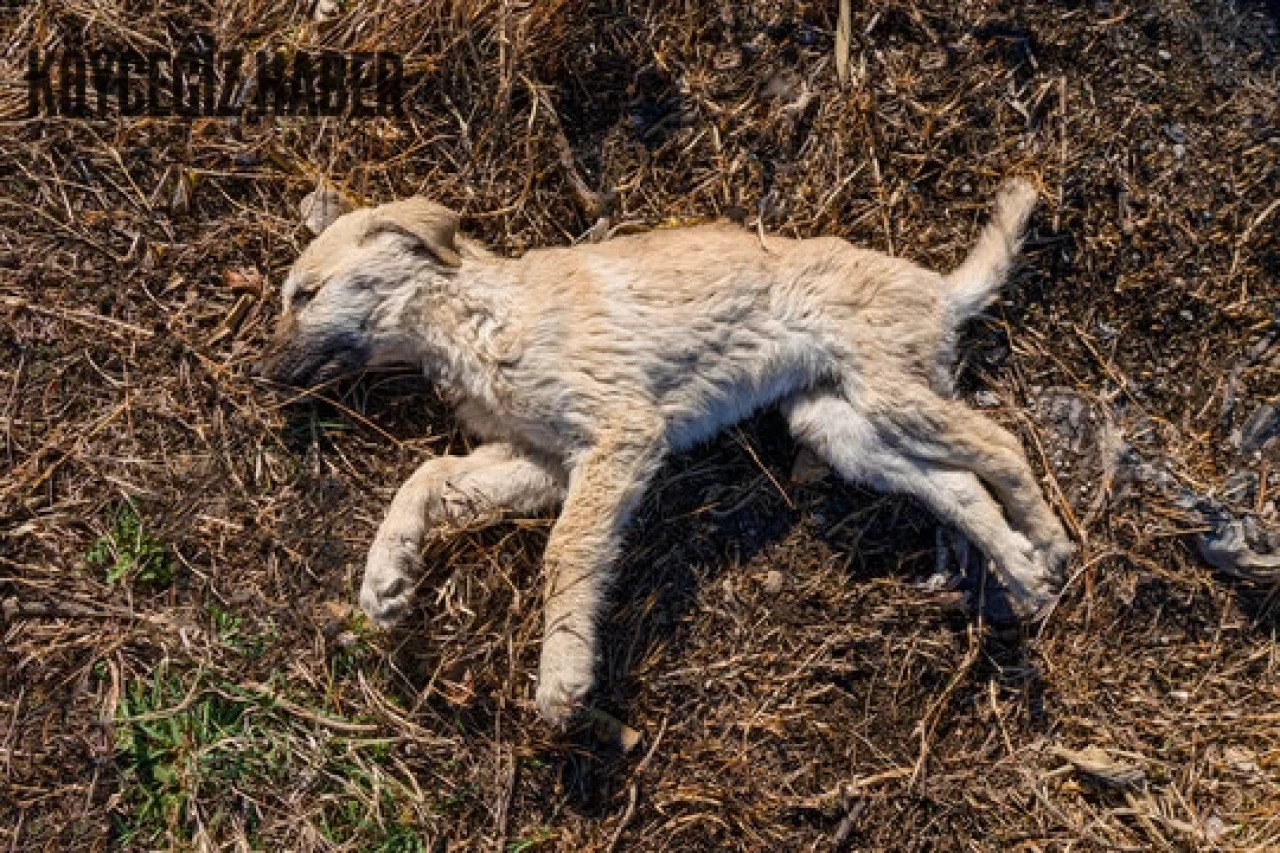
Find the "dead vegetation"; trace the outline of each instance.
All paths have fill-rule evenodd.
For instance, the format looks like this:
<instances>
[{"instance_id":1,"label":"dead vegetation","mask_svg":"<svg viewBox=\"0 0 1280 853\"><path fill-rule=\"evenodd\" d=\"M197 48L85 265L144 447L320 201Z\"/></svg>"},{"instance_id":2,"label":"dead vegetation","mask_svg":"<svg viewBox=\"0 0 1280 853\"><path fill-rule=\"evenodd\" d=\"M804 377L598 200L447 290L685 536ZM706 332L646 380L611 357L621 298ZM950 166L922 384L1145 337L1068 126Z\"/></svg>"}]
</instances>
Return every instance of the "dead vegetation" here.
<instances>
[{"instance_id":1,"label":"dead vegetation","mask_svg":"<svg viewBox=\"0 0 1280 853\"><path fill-rule=\"evenodd\" d=\"M1257 414L1280 394L1277 23L1264 2L1030 4L920 1L851 3L846 36L836 3L329 3L322 23L304 5L32 3L2 10L0 175L0 431L0 843L8 849L884 849L1274 849L1280 845L1280 690L1275 583L1214 572L1185 540L1204 520L1183 497L1204 496L1275 530L1279 448ZM629 539L629 574L612 615L596 726L555 739L532 710L542 520L459 534L433 547L422 605L404 635L377 636L352 609L364 551L392 489L422 456L466 445L417 378L374 374L287 405L249 375L274 313L281 275L306 239L297 204L324 177L364 202L424 192L464 212L467 229L506 253L582 238L605 215L608 227L659 226L724 215L788 234L834 233L944 269L958 261L996 184L1012 172L1032 176L1044 193L1025 264L1005 303L973 328L960 383L965 396L1019 431L1083 549L1059 608L1036 637L1002 626L975 570L957 584L957 551L915 505L791 473L795 450L770 415L669 466ZM222 46L399 50L412 80L408 120L24 119L26 47L75 39L169 50L193 27L210 30ZM643 736L621 751L614 718Z\"/></svg>"}]
</instances>

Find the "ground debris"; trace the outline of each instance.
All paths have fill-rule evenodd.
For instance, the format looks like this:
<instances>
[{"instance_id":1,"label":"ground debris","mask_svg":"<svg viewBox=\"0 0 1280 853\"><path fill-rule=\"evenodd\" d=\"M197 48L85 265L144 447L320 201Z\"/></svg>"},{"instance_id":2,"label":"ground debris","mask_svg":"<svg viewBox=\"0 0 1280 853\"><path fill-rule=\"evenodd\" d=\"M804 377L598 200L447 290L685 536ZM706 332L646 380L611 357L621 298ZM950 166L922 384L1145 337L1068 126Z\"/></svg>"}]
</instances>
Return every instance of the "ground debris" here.
<instances>
[{"instance_id":1,"label":"ground debris","mask_svg":"<svg viewBox=\"0 0 1280 853\"><path fill-rule=\"evenodd\" d=\"M402 55L406 118L115 116L18 118L0 132L0 765L0 849L795 850L1006 850L1280 849L1278 601L1257 562L1273 553L1280 480L1271 410L1280 399L1275 175L1277 20L1265 2L1020 4L1005 0L728 3L182 3L16 3L5 9L0 113L22 117L30 53L80 42L169 54L189 29L214 31L219 52L245 50L231 108L255 102L256 51ZM665 467L626 539L591 703L626 723L551 733L535 714L546 518L452 533L431 547L406 631L377 633L356 606L365 552L394 491L426 457L472 449L420 376L378 370L286 405L252 373L277 319L279 284L309 238L349 207L423 194L459 212L462 231L500 255L721 218L761 232L771 252L793 237L836 236L944 271L956 268L985 220L997 185L1017 174L1041 190L1025 251L999 301L963 331L956 389L1016 437L1081 549L1052 618L1036 633L993 626L994 585L975 568L953 592L936 520L913 501L849 486L797 456L784 419L767 413ZM1047 731L1064 746L1100 745L1111 763L1141 768L1146 782L1115 789L1043 748ZM156 551L171 556L172 576L141 583L135 561ZM114 584L92 555L125 555ZM1046 760L1064 770L1064 785L1042 784ZM137 524L118 524L130 500Z\"/></svg>"},{"instance_id":2,"label":"ground debris","mask_svg":"<svg viewBox=\"0 0 1280 853\"><path fill-rule=\"evenodd\" d=\"M1258 407L1246 420L1241 429L1239 444L1240 450L1244 453L1253 453L1261 450L1273 439L1280 435L1280 403L1272 402Z\"/></svg>"},{"instance_id":3,"label":"ground debris","mask_svg":"<svg viewBox=\"0 0 1280 853\"><path fill-rule=\"evenodd\" d=\"M1073 750L1062 747L1053 747L1051 751L1055 755L1069 762L1072 768L1081 779L1090 783L1121 789L1141 789L1146 781L1146 773L1140 765L1115 759L1106 749L1095 746L1090 746L1080 750Z\"/></svg>"},{"instance_id":4,"label":"ground debris","mask_svg":"<svg viewBox=\"0 0 1280 853\"><path fill-rule=\"evenodd\" d=\"M1198 551L1205 560L1216 568L1238 578L1261 583L1280 583L1280 534L1264 528L1253 514L1236 517L1221 507L1198 499L1194 505L1202 520L1210 526L1210 530L1194 534Z\"/></svg>"}]
</instances>

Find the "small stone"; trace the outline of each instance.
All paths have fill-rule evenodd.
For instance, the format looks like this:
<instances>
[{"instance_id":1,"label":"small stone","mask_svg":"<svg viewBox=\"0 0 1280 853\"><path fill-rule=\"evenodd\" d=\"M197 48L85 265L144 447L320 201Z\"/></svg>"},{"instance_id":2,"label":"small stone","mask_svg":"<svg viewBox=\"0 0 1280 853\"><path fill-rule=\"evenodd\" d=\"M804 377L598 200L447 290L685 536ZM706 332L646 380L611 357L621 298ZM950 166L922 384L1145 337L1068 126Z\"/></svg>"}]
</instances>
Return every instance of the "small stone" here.
<instances>
[{"instance_id":1,"label":"small stone","mask_svg":"<svg viewBox=\"0 0 1280 853\"><path fill-rule=\"evenodd\" d=\"M1260 450L1275 437L1280 434L1280 407L1273 403L1261 406L1247 419L1241 430L1240 445L1241 451L1245 453L1253 453Z\"/></svg>"},{"instance_id":2,"label":"small stone","mask_svg":"<svg viewBox=\"0 0 1280 853\"><path fill-rule=\"evenodd\" d=\"M1258 473L1254 471L1236 471L1226 481L1223 488L1223 498L1230 503L1250 505L1255 501L1260 481Z\"/></svg>"},{"instance_id":3,"label":"small stone","mask_svg":"<svg viewBox=\"0 0 1280 853\"><path fill-rule=\"evenodd\" d=\"M1246 747L1238 746L1231 746L1225 751L1224 758L1227 764L1236 772L1251 776L1261 775L1261 770L1252 751Z\"/></svg>"},{"instance_id":4,"label":"small stone","mask_svg":"<svg viewBox=\"0 0 1280 853\"><path fill-rule=\"evenodd\" d=\"M318 23L323 23L337 16L341 10L340 4L335 0L317 0L313 10L313 20Z\"/></svg>"},{"instance_id":5,"label":"small stone","mask_svg":"<svg viewBox=\"0 0 1280 853\"><path fill-rule=\"evenodd\" d=\"M784 586L785 581L785 577L781 571L775 570L770 570L765 575L762 581L762 588L768 594L775 595L781 592Z\"/></svg>"},{"instance_id":6,"label":"small stone","mask_svg":"<svg viewBox=\"0 0 1280 853\"><path fill-rule=\"evenodd\" d=\"M1159 58L1164 61L1169 61L1173 58L1170 52L1162 49L1157 52Z\"/></svg>"},{"instance_id":7,"label":"small stone","mask_svg":"<svg viewBox=\"0 0 1280 853\"><path fill-rule=\"evenodd\" d=\"M979 391L974 395L973 400L974 404L979 408L987 409L998 408L1000 405L1000 399L993 393L984 389Z\"/></svg>"},{"instance_id":8,"label":"small stone","mask_svg":"<svg viewBox=\"0 0 1280 853\"><path fill-rule=\"evenodd\" d=\"M1176 159L1181 160L1185 158L1186 150L1186 146L1180 143L1173 146L1173 152Z\"/></svg>"},{"instance_id":9,"label":"small stone","mask_svg":"<svg viewBox=\"0 0 1280 853\"><path fill-rule=\"evenodd\" d=\"M919 588L926 592L935 593L941 592L946 590L952 585L952 578L946 574L941 572L937 572L929 576L926 580L921 583Z\"/></svg>"}]
</instances>

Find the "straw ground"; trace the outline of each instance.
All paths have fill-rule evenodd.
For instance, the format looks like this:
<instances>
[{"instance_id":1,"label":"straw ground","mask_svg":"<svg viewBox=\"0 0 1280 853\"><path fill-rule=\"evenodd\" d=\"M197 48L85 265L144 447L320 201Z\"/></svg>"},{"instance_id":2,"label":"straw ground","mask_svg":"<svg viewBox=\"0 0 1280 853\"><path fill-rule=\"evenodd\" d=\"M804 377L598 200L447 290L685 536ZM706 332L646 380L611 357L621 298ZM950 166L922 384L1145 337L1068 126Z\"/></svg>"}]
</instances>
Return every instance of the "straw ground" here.
<instances>
[{"instance_id":1,"label":"straw ground","mask_svg":"<svg viewBox=\"0 0 1280 853\"><path fill-rule=\"evenodd\" d=\"M1280 843L1280 707L1274 590L1217 576L1183 542L1189 521L1127 461L1139 455L1197 492L1223 491L1232 474L1257 474L1246 502L1275 525L1277 443L1246 458L1230 436L1280 388L1275 348L1247 358L1274 326L1279 275L1277 22L1264 2L955 3L912 0L850 4L847 29L835 3L342 3L322 22L300 3L95 4L31 2L2 10L0 189L0 847L7 849L563 850L648 849L1275 849ZM643 735L629 753L589 729L555 738L532 708L543 518L451 534L430 546L420 608L400 635L373 632L353 608L364 551L393 489L422 458L467 446L420 379L391 373L355 377L288 404L250 375L273 319L282 274L305 241L297 203L325 177L361 203L424 192L464 213L464 228L503 253L580 239L607 213L610 227L666 227L723 215L789 235L835 234L945 270L961 258L999 181L1014 173L1035 181L1044 197L1017 280L962 345L961 394L1018 433L1082 549L1062 602L1036 637L1003 626L975 568L959 583L957 549L922 508L795 470L796 449L769 414L666 467L630 536L594 704ZM210 29L221 46L398 50L405 55L411 115L404 120L24 119L26 48L74 39L168 51L192 28Z\"/></svg>"}]
</instances>

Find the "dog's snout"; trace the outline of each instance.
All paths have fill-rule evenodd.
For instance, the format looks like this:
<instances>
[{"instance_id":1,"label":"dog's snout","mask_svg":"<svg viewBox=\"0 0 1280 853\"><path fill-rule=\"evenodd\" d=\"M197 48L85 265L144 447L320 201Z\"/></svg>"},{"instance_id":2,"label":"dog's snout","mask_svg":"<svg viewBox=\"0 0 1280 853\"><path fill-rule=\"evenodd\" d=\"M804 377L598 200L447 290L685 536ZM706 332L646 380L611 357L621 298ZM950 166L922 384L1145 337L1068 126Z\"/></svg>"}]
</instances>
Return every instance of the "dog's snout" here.
<instances>
[{"instance_id":1,"label":"dog's snout","mask_svg":"<svg viewBox=\"0 0 1280 853\"><path fill-rule=\"evenodd\" d=\"M259 363L259 375L275 384L303 388L315 386L358 370L367 364L370 358L370 347L361 332L326 326L308 327L289 324L269 344Z\"/></svg>"},{"instance_id":2,"label":"dog's snout","mask_svg":"<svg viewBox=\"0 0 1280 853\"><path fill-rule=\"evenodd\" d=\"M291 372L288 368L287 347L281 341L271 341L266 350L251 368L253 376L277 384L286 385L292 382Z\"/></svg>"}]
</instances>

